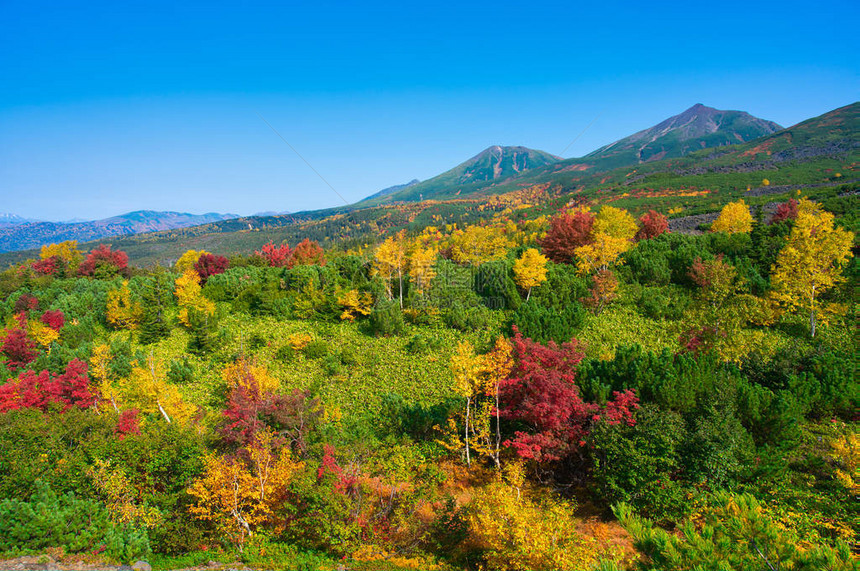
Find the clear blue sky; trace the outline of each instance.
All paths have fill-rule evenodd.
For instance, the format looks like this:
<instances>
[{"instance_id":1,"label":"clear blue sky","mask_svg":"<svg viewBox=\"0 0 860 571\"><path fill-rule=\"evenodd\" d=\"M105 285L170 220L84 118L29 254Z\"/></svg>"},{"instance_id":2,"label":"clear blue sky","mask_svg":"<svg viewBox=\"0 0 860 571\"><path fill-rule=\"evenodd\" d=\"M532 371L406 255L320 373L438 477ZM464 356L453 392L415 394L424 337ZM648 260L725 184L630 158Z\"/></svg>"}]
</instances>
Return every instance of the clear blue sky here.
<instances>
[{"instance_id":1,"label":"clear blue sky","mask_svg":"<svg viewBox=\"0 0 860 571\"><path fill-rule=\"evenodd\" d=\"M351 203L384 187L436 175L494 144L523 145L558 154L596 117L597 121L564 155L571 158L656 123L698 102L722 109L740 109L787 126L859 99L860 53L856 43L860 6L859 2L576 2L384 3L315 1L299 7L280 2L56 2L3 0L0 11L0 210L39 219L100 218L138 209L251 213L266 210L300 211L343 203L259 118L260 113Z\"/></svg>"}]
</instances>

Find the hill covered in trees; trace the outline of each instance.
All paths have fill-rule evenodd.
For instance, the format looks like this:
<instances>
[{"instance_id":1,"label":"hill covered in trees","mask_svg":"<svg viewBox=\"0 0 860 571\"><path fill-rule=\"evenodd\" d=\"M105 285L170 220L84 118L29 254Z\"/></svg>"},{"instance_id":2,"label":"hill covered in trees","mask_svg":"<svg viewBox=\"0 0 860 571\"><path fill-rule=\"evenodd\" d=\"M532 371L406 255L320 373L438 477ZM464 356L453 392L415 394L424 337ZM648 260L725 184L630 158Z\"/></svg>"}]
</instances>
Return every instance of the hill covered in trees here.
<instances>
[{"instance_id":1,"label":"hill covered in trees","mask_svg":"<svg viewBox=\"0 0 860 571\"><path fill-rule=\"evenodd\" d=\"M47 555L70 568L148 560L156 570L227 564L269 569L442 570L857 569L858 504L857 261L857 104L752 141L595 173L556 162L518 174L536 179L491 193L325 212L252 217L89 244L61 241L15 259L0 276L0 555Z\"/></svg>"}]
</instances>

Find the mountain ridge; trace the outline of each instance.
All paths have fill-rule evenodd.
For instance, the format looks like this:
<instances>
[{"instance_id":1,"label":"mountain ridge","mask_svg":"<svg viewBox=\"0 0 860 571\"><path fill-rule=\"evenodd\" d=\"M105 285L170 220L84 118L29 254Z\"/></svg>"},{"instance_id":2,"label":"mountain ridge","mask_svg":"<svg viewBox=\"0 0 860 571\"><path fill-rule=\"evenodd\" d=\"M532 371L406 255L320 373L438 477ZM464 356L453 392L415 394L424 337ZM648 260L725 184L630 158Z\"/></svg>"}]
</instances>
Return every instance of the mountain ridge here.
<instances>
[{"instance_id":1,"label":"mountain ridge","mask_svg":"<svg viewBox=\"0 0 860 571\"><path fill-rule=\"evenodd\" d=\"M85 241L117 236L124 236L182 228L219 221L228 220L240 217L235 214L224 214L212 212L198 215L188 213L168 211L138 210L103 219L72 223L58 222L31 222L13 225L0 226L0 252L5 252L30 248L37 248L52 243L68 240Z\"/></svg>"}]
</instances>

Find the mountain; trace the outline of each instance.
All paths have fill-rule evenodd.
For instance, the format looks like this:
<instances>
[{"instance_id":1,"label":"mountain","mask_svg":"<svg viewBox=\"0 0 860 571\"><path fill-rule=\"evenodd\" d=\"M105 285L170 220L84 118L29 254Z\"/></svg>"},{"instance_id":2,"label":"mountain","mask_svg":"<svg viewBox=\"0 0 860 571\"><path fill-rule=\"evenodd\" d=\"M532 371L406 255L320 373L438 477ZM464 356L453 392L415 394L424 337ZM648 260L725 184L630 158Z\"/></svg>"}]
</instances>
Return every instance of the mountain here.
<instances>
[{"instance_id":1,"label":"mountain","mask_svg":"<svg viewBox=\"0 0 860 571\"><path fill-rule=\"evenodd\" d=\"M464 194L470 194L514 177L529 170L558 162L560 158L542 151L519 146L492 146L450 170L430 179L384 194L378 193L356 204L362 206L398 201L418 201L427 199L448 198Z\"/></svg>"},{"instance_id":2,"label":"mountain","mask_svg":"<svg viewBox=\"0 0 860 571\"><path fill-rule=\"evenodd\" d=\"M365 198L364 200L371 200L384 197L402 190L415 185L421 182L417 179L413 179L413 180L407 183L398 185L391 186L381 190L376 193Z\"/></svg>"},{"instance_id":3,"label":"mountain","mask_svg":"<svg viewBox=\"0 0 860 571\"><path fill-rule=\"evenodd\" d=\"M34 222L38 222L37 220L25 218L12 213L0 213L0 228L5 227L16 226L20 225Z\"/></svg>"},{"instance_id":4,"label":"mountain","mask_svg":"<svg viewBox=\"0 0 860 571\"><path fill-rule=\"evenodd\" d=\"M696 104L680 114L669 118L656 125L598 149L582 158L586 161L602 159L603 167L629 165L670 158L680 157L701 149L742 143L783 130L781 126L773 122L757 118L745 112L719 110L700 104Z\"/></svg>"},{"instance_id":5,"label":"mountain","mask_svg":"<svg viewBox=\"0 0 860 571\"><path fill-rule=\"evenodd\" d=\"M0 226L0 252L42 247L40 246L67 240L87 241L116 236L123 236L181 228L237 218L236 214L209 213L197 215L187 213L147 211L132 212L101 220L73 223L51 222L33 222L14 225Z\"/></svg>"}]
</instances>

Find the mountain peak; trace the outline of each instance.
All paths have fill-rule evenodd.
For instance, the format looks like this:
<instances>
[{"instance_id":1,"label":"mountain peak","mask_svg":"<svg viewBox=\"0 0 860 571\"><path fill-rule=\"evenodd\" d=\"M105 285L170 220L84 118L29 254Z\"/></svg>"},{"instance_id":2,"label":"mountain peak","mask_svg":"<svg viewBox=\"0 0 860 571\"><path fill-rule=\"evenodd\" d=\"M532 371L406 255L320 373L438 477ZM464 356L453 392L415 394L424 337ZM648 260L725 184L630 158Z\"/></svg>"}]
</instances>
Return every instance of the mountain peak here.
<instances>
[{"instance_id":1,"label":"mountain peak","mask_svg":"<svg viewBox=\"0 0 860 571\"><path fill-rule=\"evenodd\" d=\"M612 159L620 164L633 164L681 156L700 149L741 143L782 130L781 126L773 122L757 118L745 112L720 110L697 103L690 108L651 127L599 149L588 155L589 159Z\"/></svg>"}]
</instances>

